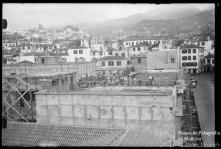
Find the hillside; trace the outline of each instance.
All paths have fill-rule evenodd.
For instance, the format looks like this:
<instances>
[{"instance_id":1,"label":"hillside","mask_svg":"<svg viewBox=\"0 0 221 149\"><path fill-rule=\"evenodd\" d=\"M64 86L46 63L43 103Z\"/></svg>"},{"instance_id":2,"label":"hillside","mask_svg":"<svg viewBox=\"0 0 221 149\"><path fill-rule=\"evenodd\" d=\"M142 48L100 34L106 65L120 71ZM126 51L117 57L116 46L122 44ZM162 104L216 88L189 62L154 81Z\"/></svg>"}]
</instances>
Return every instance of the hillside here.
<instances>
[{"instance_id":1,"label":"hillside","mask_svg":"<svg viewBox=\"0 0 221 149\"><path fill-rule=\"evenodd\" d=\"M181 10L177 9L169 11L163 10L159 12L151 12L152 10L147 11L146 13L134 15L126 18L113 20L102 23L99 24L81 27L81 29L82 29L88 32L93 35L101 33L107 34L111 32L116 32L121 29L124 33L126 33L130 35L136 35L136 34L140 35L167 34L172 36L176 35L179 30L179 33L184 32L184 33L189 32L198 32L203 29L207 26L212 30L214 30L215 26L215 20L214 9L208 10L201 12L196 9L192 8L182 8ZM164 12L166 13L161 13Z\"/></svg>"}]
</instances>

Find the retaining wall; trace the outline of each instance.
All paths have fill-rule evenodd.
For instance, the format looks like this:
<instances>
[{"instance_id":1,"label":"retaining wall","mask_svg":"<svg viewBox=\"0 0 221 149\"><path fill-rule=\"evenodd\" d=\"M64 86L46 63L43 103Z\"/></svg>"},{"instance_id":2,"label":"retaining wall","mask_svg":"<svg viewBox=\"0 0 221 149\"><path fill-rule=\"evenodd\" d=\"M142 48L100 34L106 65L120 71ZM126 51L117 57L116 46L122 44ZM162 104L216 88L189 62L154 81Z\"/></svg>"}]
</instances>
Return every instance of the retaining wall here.
<instances>
[{"instance_id":1,"label":"retaining wall","mask_svg":"<svg viewBox=\"0 0 221 149\"><path fill-rule=\"evenodd\" d=\"M138 94L133 95L123 94L125 93L114 95L116 94L101 94L97 93L93 94L88 94L86 93L82 94L71 92L58 93L42 92L38 92L36 95L36 100L37 122L40 123L54 124L71 125L89 126L108 127L125 127L138 124L147 124L152 121L165 121L173 123L173 109L175 105L175 98L174 94L168 95L154 95L154 96Z\"/></svg>"}]
</instances>

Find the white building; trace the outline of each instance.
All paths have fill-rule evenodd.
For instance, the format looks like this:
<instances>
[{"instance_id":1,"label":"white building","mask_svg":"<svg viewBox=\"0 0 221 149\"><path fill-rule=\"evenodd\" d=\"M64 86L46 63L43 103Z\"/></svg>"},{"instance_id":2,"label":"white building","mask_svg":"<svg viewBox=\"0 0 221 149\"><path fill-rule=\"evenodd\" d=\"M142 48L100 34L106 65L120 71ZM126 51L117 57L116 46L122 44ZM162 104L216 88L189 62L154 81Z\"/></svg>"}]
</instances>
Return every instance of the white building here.
<instances>
[{"instance_id":1,"label":"white building","mask_svg":"<svg viewBox=\"0 0 221 149\"><path fill-rule=\"evenodd\" d=\"M126 58L130 57L129 56L129 52L128 49L124 48L122 50L111 48L113 47L108 47L106 51L104 52L104 56L120 56Z\"/></svg>"},{"instance_id":2,"label":"white building","mask_svg":"<svg viewBox=\"0 0 221 149\"><path fill-rule=\"evenodd\" d=\"M149 49L150 48L146 45L142 44L140 44L126 48L128 49L129 56L136 56L136 55L148 53Z\"/></svg>"},{"instance_id":3,"label":"white building","mask_svg":"<svg viewBox=\"0 0 221 149\"><path fill-rule=\"evenodd\" d=\"M68 49L68 56L65 58L67 58L67 62L74 62L78 60L82 61L86 60L84 61L91 61L92 59L91 55L90 48L86 47L74 47L70 49Z\"/></svg>"},{"instance_id":4,"label":"white building","mask_svg":"<svg viewBox=\"0 0 221 149\"><path fill-rule=\"evenodd\" d=\"M126 48L131 46L135 46L139 44L149 45L153 45L159 42L159 40L154 38L147 39L143 38L130 38L128 39L127 39L123 42L124 46L125 48L126 46Z\"/></svg>"},{"instance_id":5,"label":"white building","mask_svg":"<svg viewBox=\"0 0 221 149\"><path fill-rule=\"evenodd\" d=\"M126 69L127 65L128 58L127 60L126 58L119 56L106 56L97 61L97 71L102 71L109 72L109 71L113 72L117 72L118 70L122 70Z\"/></svg>"},{"instance_id":6,"label":"white building","mask_svg":"<svg viewBox=\"0 0 221 149\"><path fill-rule=\"evenodd\" d=\"M18 62L25 61L29 61L35 63L37 60L37 56L32 55L28 54L24 54L26 55L21 55L16 58L17 63Z\"/></svg>"},{"instance_id":7,"label":"white building","mask_svg":"<svg viewBox=\"0 0 221 149\"><path fill-rule=\"evenodd\" d=\"M82 39L81 42L81 46L84 47L89 47L89 45L90 45L88 40L84 39Z\"/></svg>"},{"instance_id":8,"label":"white building","mask_svg":"<svg viewBox=\"0 0 221 149\"><path fill-rule=\"evenodd\" d=\"M173 47L173 40L171 39L161 39L159 45L159 50L170 49L174 48Z\"/></svg>"},{"instance_id":9,"label":"white building","mask_svg":"<svg viewBox=\"0 0 221 149\"><path fill-rule=\"evenodd\" d=\"M188 70L189 73L198 73L203 71L204 52L204 48L193 44L189 44L191 45L184 45L180 47L179 52L180 58L179 56L180 62L180 67Z\"/></svg>"}]
</instances>

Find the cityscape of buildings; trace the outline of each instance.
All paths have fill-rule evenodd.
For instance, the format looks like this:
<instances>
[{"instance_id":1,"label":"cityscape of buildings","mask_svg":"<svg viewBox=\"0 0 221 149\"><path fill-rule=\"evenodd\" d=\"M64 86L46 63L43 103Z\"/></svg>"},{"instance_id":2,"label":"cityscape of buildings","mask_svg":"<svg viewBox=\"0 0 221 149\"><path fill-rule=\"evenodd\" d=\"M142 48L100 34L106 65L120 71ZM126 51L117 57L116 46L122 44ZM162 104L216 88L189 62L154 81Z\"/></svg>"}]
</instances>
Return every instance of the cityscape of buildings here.
<instances>
[{"instance_id":1,"label":"cityscape of buildings","mask_svg":"<svg viewBox=\"0 0 221 149\"><path fill-rule=\"evenodd\" d=\"M86 31L79 26L69 25L57 28L44 27L41 23L36 28L25 30L14 30L3 29L2 38L2 121L2 140L3 146L149 146L162 146L171 147L177 146L192 147L215 146L214 136L203 135L201 131L215 131L214 106L214 91L215 45L214 32L196 30L188 32L175 30L174 37L165 31L155 31L150 27L148 32L140 33L130 28L128 30L120 29L103 33L93 34ZM148 25L143 27L148 30Z\"/></svg>"},{"instance_id":2,"label":"cityscape of buildings","mask_svg":"<svg viewBox=\"0 0 221 149\"><path fill-rule=\"evenodd\" d=\"M214 66L214 41L207 37L207 40L192 40L176 38L178 39L173 39L157 36L159 37L129 37L125 39L108 39L110 40L90 36L89 34L80 30L77 31L67 28L61 32L50 31L40 27L34 31L27 31L12 33L8 32L3 35L2 49L3 55L3 64L12 64L19 63L23 61L28 61L34 63L40 63L42 64L47 63L47 59L52 57L58 60L55 61L66 63L71 62L86 62L95 61L99 69L116 71L119 69L125 69L128 67L136 67L142 65L144 69L156 69L151 67L151 65L156 64L161 66L155 66L159 69L177 69L186 68L190 72L199 73L204 71L210 64L211 70ZM15 34L17 34L17 38L10 38ZM153 59L153 61L149 60L144 59ZM133 60L137 58L137 62ZM175 44L178 42L179 40L179 44ZM42 59L43 56L46 59ZM207 60L209 55L209 60ZM174 65L174 67L170 66Z\"/></svg>"}]
</instances>

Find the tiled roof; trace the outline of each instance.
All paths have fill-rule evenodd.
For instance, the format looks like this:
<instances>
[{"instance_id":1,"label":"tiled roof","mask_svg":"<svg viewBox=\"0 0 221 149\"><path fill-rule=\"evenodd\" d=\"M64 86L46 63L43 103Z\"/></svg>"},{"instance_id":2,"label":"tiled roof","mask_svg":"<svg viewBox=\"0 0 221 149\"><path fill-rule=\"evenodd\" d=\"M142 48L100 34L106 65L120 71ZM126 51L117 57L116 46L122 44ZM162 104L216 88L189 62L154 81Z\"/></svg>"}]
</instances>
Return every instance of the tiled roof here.
<instances>
[{"instance_id":1,"label":"tiled roof","mask_svg":"<svg viewBox=\"0 0 221 149\"><path fill-rule=\"evenodd\" d=\"M129 37L123 41L129 41L142 40L158 40L161 38L157 37L153 37L155 36L151 37Z\"/></svg>"},{"instance_id":2,"label":"tiled roof","mask_svg":"<svg viewBox=\"0 0 221 149\"><path fill-rule=\"evenodd\" d=\"M123 60L127 58L120 56L106 56L99 59L102 60Z\"/></svg>"},{"instance_id":3,"label":"tiled roof","mask_svg":"<svg viewBox=\"0 0 221 149\"><path fill-rule=\"evenodd\" d=\"M88 47L80 46L70 46L69 49L88 49Z\"/></svg>"},{"instance_id":4,"label":"tiled roof","mask_svg":"<svg viewBox=\"0 0 221 149\"><path fill-rule=\"evenodd\" d=\"M180 47L181 49L188 48L204 48L193 44L185 44Z\"/></svg>"},{"instance_id":5,"label":"tiled roof","mask_svg":"<svg viewBox=\"0 0 221 149\"><path fill-rule=\"evenodd\" d=\"M145 146L149 146L147 147L154 146L166 146L168 147L172 144L170 144L173 139L173 128L169 125L172 125L168 122L159 121L157 122L148 122L150 123L143 126L144 127L133 128L128 131L125 136L120 143L120 146L140 146L138 147Z\"/></svg>"},{"instance_id":6,"label":"tiled roof","mask_svg":"<svg viewBox=\"0 0 221 149\"><path fill-rule=\"evenodd\" d=\"M8 123L7 127L3 129L2 130L2 145L5 146L44 146L48 145L53 146L107 146L112 145L117 138L118 138L124 133L125 129L98 128L82 127L67 126L55 125L47 125L32 123Z\"/></svg>"}]
</instances>

